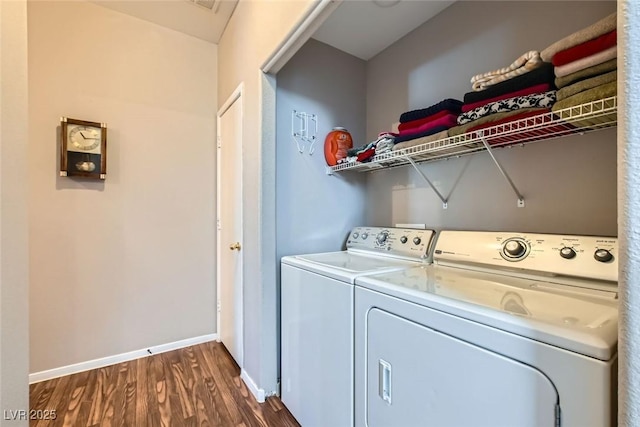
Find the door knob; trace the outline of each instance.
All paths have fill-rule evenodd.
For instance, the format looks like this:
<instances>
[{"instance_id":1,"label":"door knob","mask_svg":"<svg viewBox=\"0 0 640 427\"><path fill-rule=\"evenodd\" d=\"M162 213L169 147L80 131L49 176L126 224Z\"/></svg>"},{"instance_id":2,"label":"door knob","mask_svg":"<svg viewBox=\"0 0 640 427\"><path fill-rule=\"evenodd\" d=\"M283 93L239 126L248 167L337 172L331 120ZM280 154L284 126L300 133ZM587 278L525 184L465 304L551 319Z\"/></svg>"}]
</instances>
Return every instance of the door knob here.
<instances>
[{"instance_id":1,"label":"door knob","mask_svg":"<svg viewBox=\"0 0 640 427\"><path fill-rule=\"evenodd\" d=\"M241 247L241 246L239 242L234 242L236 243L231 244L229 248L231 250L236 250L240 251Z\"/></svg>"}]
</instances>

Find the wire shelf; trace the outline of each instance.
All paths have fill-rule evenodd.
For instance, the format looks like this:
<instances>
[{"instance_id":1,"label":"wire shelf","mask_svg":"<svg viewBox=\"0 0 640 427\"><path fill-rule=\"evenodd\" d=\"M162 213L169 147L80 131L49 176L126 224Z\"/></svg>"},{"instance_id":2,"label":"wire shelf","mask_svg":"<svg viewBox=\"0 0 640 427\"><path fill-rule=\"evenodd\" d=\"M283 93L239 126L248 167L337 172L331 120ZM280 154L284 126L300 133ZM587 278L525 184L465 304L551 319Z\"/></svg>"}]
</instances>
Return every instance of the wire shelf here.
<instances>
[{"instance_id":1,"label":"wire shelf","mask_svg":"<svg viewBox=\"0 0 640 427\"><path fill-rule=\"evenodd\" d=\"M419 163L455 157L486 150L483 139L492 147L502 147L515 144L523 144L575 134L580 134L616 126L617 122L617 95L583 104L551 112L544 113L466 133L377 155L367 162L343 163L329 168L333 172L352 170L363 172L410 164L410 159Z\"/></svg>"}]
</instances>

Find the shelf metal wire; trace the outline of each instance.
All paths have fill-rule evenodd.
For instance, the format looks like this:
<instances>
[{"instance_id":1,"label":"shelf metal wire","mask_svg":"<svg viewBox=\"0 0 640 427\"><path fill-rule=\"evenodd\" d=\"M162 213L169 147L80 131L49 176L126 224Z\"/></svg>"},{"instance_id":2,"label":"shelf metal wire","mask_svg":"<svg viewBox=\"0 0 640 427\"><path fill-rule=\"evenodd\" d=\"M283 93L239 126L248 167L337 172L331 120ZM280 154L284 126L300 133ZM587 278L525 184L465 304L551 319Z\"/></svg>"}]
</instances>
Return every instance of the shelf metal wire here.
<instances>
[{"instance_id":1,"label":"shelf metal wire","mask_svg":"<svg viewBox=\"0 0 640 427\"><path fill-rule=\"evenodd\" d=\"M617 122L617 95L572 107L528 117L443 139L385 153L376 155L368 162L343 163L330 167L330 172L355 171L364 172L416 163L420 163L460 156L486 150L488 144L492 149L516 144L520 145L575 134L580 134L616 126ZM483 139L487 141L487 146L483 143Z\"/></svg>"}]
</instances>

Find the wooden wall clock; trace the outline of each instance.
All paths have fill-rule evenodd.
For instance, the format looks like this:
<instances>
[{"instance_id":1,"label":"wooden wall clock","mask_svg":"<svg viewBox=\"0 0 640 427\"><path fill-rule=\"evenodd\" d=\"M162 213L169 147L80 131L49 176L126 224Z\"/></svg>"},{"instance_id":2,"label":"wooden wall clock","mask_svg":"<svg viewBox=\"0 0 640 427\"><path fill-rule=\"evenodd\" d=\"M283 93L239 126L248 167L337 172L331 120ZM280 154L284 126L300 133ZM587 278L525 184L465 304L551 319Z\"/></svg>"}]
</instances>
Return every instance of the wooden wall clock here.
<instances>
[{"instance_id":1,"label":"wooden wall clock","mask_svg":"<svg viewBox=\"0 0 640 427\"><path fill-rule=\"evenodd\" d=\"M61 145L60 176L74 176L104 180L106 176L106 152L107 130L107 124L61 117Z\"/></svg>"}]
</instances>

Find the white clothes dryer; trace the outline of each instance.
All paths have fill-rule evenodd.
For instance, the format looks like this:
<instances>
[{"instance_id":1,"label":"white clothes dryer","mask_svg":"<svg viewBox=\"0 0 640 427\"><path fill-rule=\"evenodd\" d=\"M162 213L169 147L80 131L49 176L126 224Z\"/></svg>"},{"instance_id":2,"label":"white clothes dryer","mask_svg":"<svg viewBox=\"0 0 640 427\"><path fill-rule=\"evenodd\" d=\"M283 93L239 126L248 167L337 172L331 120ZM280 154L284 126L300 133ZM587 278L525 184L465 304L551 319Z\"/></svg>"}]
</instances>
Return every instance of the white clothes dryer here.
<instances>
[{"instance_id":1,"label":"white clothes dryer","mask_svg":"<svg viewBox=\"0 0 640 427\"><path fill-rule=\"evenodd\" d=\"M383 427L408 427L430 425L441 427L542 427L546 426L597 427L615 425L616 409L617 335L617 242L616 238L510 233L442 231L436 241L433 265L357 279L355 295L356 426Z\"/></svg>"},{"instance_id":2,"label":"white clothes dryer","mask_svg":"<svg viewBox=\"0 0 640 427\"><path fill-rule=\"evenodd\" d=\"M357 277L407 269L429 262L429 250L435 231L413 229L357 227L349 235L345 251L283 257L281 267L281 397L284 404L303 427L351 427L354 422L354 310L354 284Z\"/></svg>"}]
</instances>

